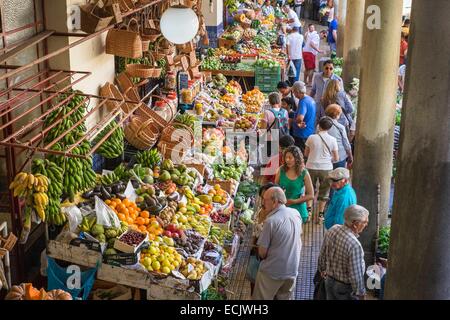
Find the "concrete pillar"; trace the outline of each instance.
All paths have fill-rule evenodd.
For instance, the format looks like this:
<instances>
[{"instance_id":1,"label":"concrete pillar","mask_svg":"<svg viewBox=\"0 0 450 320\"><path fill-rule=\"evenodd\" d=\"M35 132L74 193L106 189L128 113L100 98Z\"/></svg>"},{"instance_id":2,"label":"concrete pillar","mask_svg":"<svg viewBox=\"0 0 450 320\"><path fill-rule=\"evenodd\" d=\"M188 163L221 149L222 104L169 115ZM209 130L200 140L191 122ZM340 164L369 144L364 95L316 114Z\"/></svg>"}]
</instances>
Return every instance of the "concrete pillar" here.
<instances>
[{"instance_id":1,"label":"concrete pillar","mask_svg":"<svg viewBox=\"0 0 450 320\"><path fill-rule=\"evenodd\" d=\"M337 14L339 30L338 35L337 52L337 56L339 57L343 57L344 52L345 32L346 19L347 9L347 0L339 0L337 7L337 10L338 14Z\"/></svg>"},{"instance_id":2,"label":"concrete pillar","mask_svg":"<svg viewBox=\"0 0 450 320\"><path fill-rule=\"evenodd\" d=\"M365 0L347 0L347 9L345 27L345 38L343 50L344 65L343 74L344 85L348 87L354 78L360 78L361 60L361 51L363 32L365 27L364 23L365 5Z\"/></svg>"},{"instance_id":3,"label":"concrete pillar","mask_svg":"<svg viewBox=\"0 0 450 320\"><path fill-rule=\"evenodd\" d=\"M210 42L207 47L218 47L217 39L224 31L223 15L224 7L223 0L213 0L211 5L210 1L203 1L201 11L204 17L209 40Z\"/></svg>"},{"instance_id":4,"label":"concrete pillar","mask_svg":"<svg viewBox=\"0 0 450 320\"><path fill-rule=\"evenodd\" d=\"M392 222L388 274L386 286L386 299L450 299L449 285L450 281L450 251L448 247L450 240L450 118L450 69L448 57L450 56L450 21L446 15L450 10L450 0L436 0L432 6L422 1L413 1L406 82L406 91L403 106L402 127ZM440 55L430 55L430 47L435 52Z\"/></svg>"},{"instance_id":5,"label":"concrete pillar","mask_svg":"<svg viewBox=\"0 0 450 320\"><path fill-rule=\"evenodd\" d=\"M358 198L358 202L369 210L370 214L368 227L361 236L360 240L366 253L366 261L371 264L374 251L374 240L376 233L378 216L380 225L386 224L387 220L392 170L394 121L395 114L397 81L400 35L399 28L402 16L402 2L389 0L366 0L366 11L374 9L382 15L372 21L372 13L365 15L368 23L364 25L363 41L361 59L362 64L360 92L357 119L356 144L353 182ZM372 29L372 22L379 23L379 28Z\"/></svg>"}]
</instances>

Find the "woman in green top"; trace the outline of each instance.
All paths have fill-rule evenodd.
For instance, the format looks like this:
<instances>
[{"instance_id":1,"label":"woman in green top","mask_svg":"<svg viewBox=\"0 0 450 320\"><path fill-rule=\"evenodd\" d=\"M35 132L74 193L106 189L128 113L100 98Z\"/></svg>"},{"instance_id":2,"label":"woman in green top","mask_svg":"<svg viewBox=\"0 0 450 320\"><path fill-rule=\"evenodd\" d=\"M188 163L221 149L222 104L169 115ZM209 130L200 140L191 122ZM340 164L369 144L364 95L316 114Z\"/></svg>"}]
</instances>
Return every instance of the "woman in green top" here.
<instances>
[{"instance_id":1,"label":"woman in green top","mask_svg":"<svg viewBox=\"0 0 450 320\"><path fill-rule=\"evenodd\" d=\"M275 183L279 184L284 189L287 200L287 206L296 209L301 216L304 223L308 221L309 216L306 204L308 200L313 200L314 196L312 181L310 176L305 166L303 156L300 149L295 146L291 146L284 151L283 156L284 164L279 168L275 178Z\"/></svg>"}]
</instances>

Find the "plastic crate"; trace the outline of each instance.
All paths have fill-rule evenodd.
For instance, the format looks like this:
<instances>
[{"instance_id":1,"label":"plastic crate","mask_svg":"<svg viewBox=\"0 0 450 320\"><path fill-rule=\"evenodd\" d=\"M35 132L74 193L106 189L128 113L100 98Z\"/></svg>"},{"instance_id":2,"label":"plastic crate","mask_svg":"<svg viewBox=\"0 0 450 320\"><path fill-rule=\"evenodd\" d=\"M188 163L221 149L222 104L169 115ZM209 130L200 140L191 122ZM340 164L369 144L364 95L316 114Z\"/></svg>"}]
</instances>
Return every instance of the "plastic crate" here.
<instances>
[{"instance_id":1,"label":"plastic crate","mask_svg":"<svg viewBox=\"0 0 450 320\"><path fill-rule=\"evenodd\" d=\"M270 75L281 76L281 66L279 66L271 68L265 68L260 66L256 66L255 69L255 74L256 76L261 75Z\"/></svg>"}]
</instances>

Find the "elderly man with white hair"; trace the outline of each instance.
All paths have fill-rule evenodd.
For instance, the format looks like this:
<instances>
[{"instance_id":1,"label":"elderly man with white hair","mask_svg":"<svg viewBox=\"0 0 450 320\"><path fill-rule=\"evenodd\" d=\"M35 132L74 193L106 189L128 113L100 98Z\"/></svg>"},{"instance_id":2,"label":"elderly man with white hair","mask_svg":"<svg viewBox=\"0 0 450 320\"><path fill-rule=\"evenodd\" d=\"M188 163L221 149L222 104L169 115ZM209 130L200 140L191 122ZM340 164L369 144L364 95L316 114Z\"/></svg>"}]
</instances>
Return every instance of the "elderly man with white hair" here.
<instances>
[{"instance_id":1,"label":"elderly man with white hair","mask_svg":"<svg viewBox=\"0 0 450 320\"><path fill-rule=\"evenodd\" d=\"M286 197L283 190L279 187L272 187L265 192L262 199L262 205L265 211L269 213L257 243L259 256L262 260L256 277L256 281L254 291L252 298L255 300L292 300L294 296L294 292L299 266L301 247L302 220L298 212L294 209L286 207Z\"/></svg>"},{"instance_id":2,"label":"elderly man with white hair","mask_svg":"<svg viewBox=\"0 0 450 320\"><path fill-rule=\"evenodd\" d=\"M319 271L325 279L326 296L327 300L354 300L358 299L363 300L366 292L364 278L365 270L364 251L358 239L360 233L364 230L368 223L369 211L363 207L358 205L352 205L345 210L344 217L344 225L335 225L326 232L324 240L319 257L318 266Z\"/></svg>"},{"instance_id":3,"label":"elderly man with white hair","mask_svg":"<svg viewBox=\"0 0 450 320\"><path fill-rule=\"evenodd\" d=\"M293 85L291 90L294 95L299 101L297 111L295 115L295 120L293 123L293 136L295 140L295 145L299 147L304 154L305 151L307 138L315 133L316 107L316 103L313 98L306 94L306 87L305 83L301 81L296 81Z\"/></svg>"}]
</instances>

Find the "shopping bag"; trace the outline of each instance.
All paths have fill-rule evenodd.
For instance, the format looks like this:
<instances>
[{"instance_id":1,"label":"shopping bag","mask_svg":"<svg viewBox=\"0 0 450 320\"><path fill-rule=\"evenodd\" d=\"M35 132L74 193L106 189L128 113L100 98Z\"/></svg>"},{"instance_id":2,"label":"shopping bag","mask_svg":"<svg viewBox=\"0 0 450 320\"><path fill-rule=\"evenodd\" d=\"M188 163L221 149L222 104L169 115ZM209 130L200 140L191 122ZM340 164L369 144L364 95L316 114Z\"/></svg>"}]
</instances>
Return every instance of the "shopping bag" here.
<instances>
[{"instance_id":1,"label":"shopping bag","mask_svg":"<svg viewBox=\"0 0 450 320\"><path fill-rule=\"evenodd\" d=\"M248 264L246 272L246 276L249 281L253 283L257 282L256 281L256 277L259 267L260 263L260 259L256 256L258 255L250 255Z\"/></svg>"},{"instance_id":2,"label":"shopping bag","mask_svg":"<svg viewBox=\"0 0 450 320\"><path fill-rule=\"evenodd\" d=\"M292 60L291 59L289 65L288 70L288 74L286 75L290 78L295 78L297 73L296 68Z\"/></svg>"}]
</instances>

